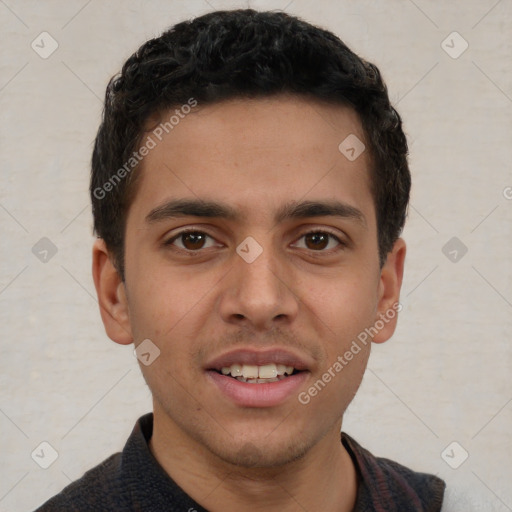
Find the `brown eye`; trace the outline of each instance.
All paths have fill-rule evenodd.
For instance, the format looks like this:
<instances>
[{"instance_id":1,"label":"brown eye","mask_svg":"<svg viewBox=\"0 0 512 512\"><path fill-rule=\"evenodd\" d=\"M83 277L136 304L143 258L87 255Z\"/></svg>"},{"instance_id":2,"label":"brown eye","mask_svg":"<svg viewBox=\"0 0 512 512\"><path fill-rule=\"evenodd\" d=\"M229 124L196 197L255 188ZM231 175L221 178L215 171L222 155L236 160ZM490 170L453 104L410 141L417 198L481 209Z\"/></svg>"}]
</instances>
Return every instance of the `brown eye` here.
<instances>
[{"instance_id":1,"label":"brown eye","mask_svg":"<svg viewBox=\"0 0 512 512\"><path fill-rule=\"evenodd\" d=\"M305 242L306 246L310 249L324 249L328 245L329 241L329 235L322 233L312 233L305 235Z\"/></svg>"},{"instance_id":2,"label":"brown eye","mask_svg":"<svg viewBox=\"0 0 512 512\"><path fill-rule=\"evenodd\" d=\"M214 239L210 236L203 232L197 231L186 231L179 233L171 239L164 243L169 246L175 245L181 249L191 251L198 251L203 248L210 247L214 245ZM208 243L208 238L210 240Z\"/></svg>"},{"instance_id":3,"label":"brown eye","mask_svg":"<svg viewBox=\"0 0 512 512\"><path fill-rule=\"evenodd\" d=\"M205 240L205 235L201 233L192 232L194 233L186 233L181 235L181 240L185 248L190 250L194 250L202 248L204 244Z\"/></svg>"},{"instance_id":4,"label":"brown eye","mask_svg":"<svg viewBox=\"0 0 512 512\"><path fill-rule=\"evenodd\" d=\"M338 249L346 245L337 237L332 233L320 231L315 231L304 234L300 237L298 242L294 246L318 252L329 252L324 249Z\"/></svg>"}]
</instances>

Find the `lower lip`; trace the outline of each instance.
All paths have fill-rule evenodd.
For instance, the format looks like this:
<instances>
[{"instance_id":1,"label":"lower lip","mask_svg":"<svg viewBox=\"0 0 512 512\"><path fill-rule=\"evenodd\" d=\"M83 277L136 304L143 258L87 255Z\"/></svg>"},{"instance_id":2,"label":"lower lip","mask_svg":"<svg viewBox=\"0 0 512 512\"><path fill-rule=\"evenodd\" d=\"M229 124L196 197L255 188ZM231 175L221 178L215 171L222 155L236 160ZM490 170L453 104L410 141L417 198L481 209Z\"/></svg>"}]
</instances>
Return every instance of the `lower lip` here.
<instances>
[{"instance_id":1,"label":"lower lip","mask_svg":"<svg viewBox=\"0 0 512 512\"><path fill-rule=\"evenodd\" d=\"M303 371L285 378L277 382L265 383L245 383L231 377L225 376L215 371L211 370L206 372L214 384L219 388L221 392L237 405L244 407L273 407L281 404L292 396L297 396L298 390L303 384L307 378L309 372Z\"/></svg>"}]
</instances>

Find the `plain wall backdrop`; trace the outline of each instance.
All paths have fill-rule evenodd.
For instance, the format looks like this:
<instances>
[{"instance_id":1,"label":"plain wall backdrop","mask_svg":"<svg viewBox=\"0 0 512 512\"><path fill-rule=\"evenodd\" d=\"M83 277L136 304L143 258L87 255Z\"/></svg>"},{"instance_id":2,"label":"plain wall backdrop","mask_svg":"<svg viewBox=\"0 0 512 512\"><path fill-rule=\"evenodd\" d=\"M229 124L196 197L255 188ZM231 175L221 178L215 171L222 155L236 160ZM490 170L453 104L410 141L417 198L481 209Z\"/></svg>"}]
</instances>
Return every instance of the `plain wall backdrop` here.
<instances>
[{"instance_id":1,"label":"plain wall backdrop","mask_svg":"<svg viewBox=\"0 0 512 512\"><path fill-rule=\"evenodd\" d=\"M0 407L1 450L0 511L30 511L114 452L121 450L138 416L151 410L151 398L132 349L114 344L103 331L91 275L92 220L88 189L92 144L98 127L106 83L140 44L177 22L220 8L282 9L335 32L359 55L377 64L386 80L392 101L402 116L410 147L410 164L413 177L412 197L404 237L408 245L399 327L390 342L374 347L361 389L345 415L343 429L375 454L392 458L412 468L442 476L450 487L464 489L484 504L479 510L512 511L512 130L512 4L511 0L457 1L400 0L376 1L285 0L236 2L209 0L169 1L45 1L1 0L0 101L1 186L0 199L0 310L1 348Z\"/></svg>"}]
</instances>

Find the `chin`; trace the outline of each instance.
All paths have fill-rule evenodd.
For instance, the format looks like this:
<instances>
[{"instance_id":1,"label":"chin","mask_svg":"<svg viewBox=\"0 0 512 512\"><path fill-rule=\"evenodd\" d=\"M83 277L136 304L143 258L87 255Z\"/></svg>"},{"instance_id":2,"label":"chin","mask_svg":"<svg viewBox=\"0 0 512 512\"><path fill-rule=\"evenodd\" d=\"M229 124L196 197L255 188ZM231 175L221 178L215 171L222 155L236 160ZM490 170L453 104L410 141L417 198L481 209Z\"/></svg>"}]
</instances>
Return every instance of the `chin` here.
<instances>
[{"instance_id":1,"label":"chin","mask_svg":"<svg viewBox=\"0 0 512 512\"><path fill-rule=\"evenodd\" d=\"M302 458L314 443L300 442L289 439L285 442L280 442L278 446L271 445L265 437L258 441L249 441L244 443L237 449L216 449L216 447L209 447L210 451L216 456L227 463L242 468L251 468L270 469L280 467ZM234 448L233 443L229 448Z\"/></svg>"}]
</instances>

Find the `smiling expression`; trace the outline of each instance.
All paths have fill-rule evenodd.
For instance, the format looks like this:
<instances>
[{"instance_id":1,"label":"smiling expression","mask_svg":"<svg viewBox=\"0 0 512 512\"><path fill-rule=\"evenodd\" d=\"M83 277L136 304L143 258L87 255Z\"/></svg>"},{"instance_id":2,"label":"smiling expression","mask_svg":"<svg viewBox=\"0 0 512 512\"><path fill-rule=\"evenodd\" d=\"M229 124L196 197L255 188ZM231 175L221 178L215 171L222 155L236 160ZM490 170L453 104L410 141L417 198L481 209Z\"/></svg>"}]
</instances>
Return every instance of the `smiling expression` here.
<instances>
[{"instance_id":1,"label":"smiling expression","mask_svg":"<svg viewBox=\"0 0 512 512\"><path fill-rule=\"evenodd\" d=\"M120 303L110 316L102 312L109 336L120 344L150 339L161 352L151 365L140 367L153 394L155 422L226 462L245 465L275 466L300 457L330 432L339 432L343 413L360 385L369 354L369 344L306 406L297 401L299 393L309 388L349 348L353 340L398 299L404 251L380 268L375 209L370 187L370 160L367 150L351 162L337 147L352 133L362 142L366 139L357 115L351 108L289 96L260 99L231 100L197 108L159 142L141 162L135 197L128 211L125 235L125 283L121 283ZM374 341L385 341L394 331L394 320L381 331ZM112 315L123 327L124 335L113 326Z\"/></svg>"}]
</instances>

